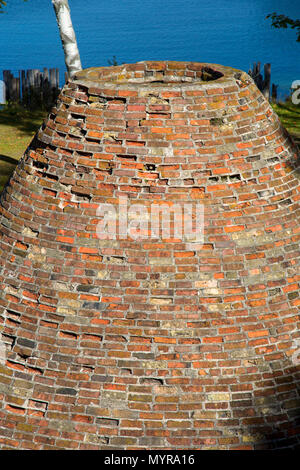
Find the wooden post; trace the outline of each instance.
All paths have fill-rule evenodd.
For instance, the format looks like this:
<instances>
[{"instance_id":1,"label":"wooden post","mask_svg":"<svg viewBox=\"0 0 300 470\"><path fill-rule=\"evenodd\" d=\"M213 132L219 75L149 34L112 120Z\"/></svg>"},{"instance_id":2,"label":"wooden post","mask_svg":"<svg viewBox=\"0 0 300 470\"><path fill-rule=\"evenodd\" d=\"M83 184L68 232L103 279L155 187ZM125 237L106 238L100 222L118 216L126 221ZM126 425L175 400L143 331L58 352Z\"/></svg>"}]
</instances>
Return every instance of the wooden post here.
<instances>
[{"instance_id":1,"label":"wooden post","mask_svg":"<svg viewBox=\"0 0 300 470\"><path fill-rule=\"evenodd\" d=\"M268 63L264 65L264 74L263 87L262 92L266 99L269 100L270 98L270 91L271 73L271 65L272 64Z\"/></svg>"},{"instance_id":2,"label":"wooden post","mask_svg":"<svg viewBox=\"0 0 300 470\"><path fill-rule=\"evenodd\" d=\"M27 71L27 76L29 88L30 87L34 85L33 71L34 70L30 69L28 70Z\"/></svg>"},{"instance_id":3,"label":"wooden post","mask_svg":"<svg viewBox=\"0 0 300 470\"><path fill-rule=\"evenodd\" d=\"M14 78L14 92L15 94L13 102L20 103L20 78L18 77L16 78Z\"/></svg>"},{"instance_id":4,"label":"wooden post","mask_svg":"<svg viewBox=\"0 0 300 470\"><path fill-rule=\"evenodd\" d=\"M270 94L271 80L271 64L269 63L264 64L264 78L261 72L261 64L262 63L258 62L253 64L253 68L252 70L250 69L248 73L252 77L258 88L262 93L265 97L266 99L271 100Z\"/></svg>"},{"instance_id":5,"label":"wooden post","mask_svg":"<svg viewBox=\"0 0 300 470\"><path fill-rule=\"evenodd\" d=\"M42 102L42 98L41 79L41 74L40 70L36 69L34 69L35 86L34 87L34 106L37 106L41 104Z\"/></svg>"},{"instance_id":6,"label":"wooden post","mask_svg":"<svg viewBox=\"0 0 300 470\"><path fill-rule=\"evenodd\" d=\"M28 90L29 88L28 75L26 71L24 71L24 100L25 106L29 106L29 101Z\"/></svg>"},{"instance_id":7,"label":"wooden post","mask_svg":"<svg viewBox=\"0 0 300 470\"><path fill-rule=\"evenodd\" d=\"M6 86L6 99L7 101L12 100L13 86L12 82L13 76L9 70L4 70L3 72L3 76L4 82Z\"/></svg>"},{"instance_id":8,"label":"wooden post","mask_svg":"<svg viewBox=\"0 0 300 470\"><path fill-rule=\"evenodd\" d=\"M262 89L263 79L263 78L260 72L260 66L261 66L260 62L255 63L254 61L252 71L250 69L249 73L250 72L249 74L253 79L257 86L260 90Z\"/></svg>"},{"instance_id":9,"label":"wooden post","mask_svg":"<svg viewBox=\"0 0 300 470\"><path fill-rule=\"evenodd\" d=\"M263 86L263 77L261 73L260 72L261 68L261 64L259 61L256 66L256 78L257 82L256 82L259 89L260 90L262 90Z\"/></svg>"},{"instance_id":10,"label":"wooden post","mask_svg":"<svg viewBox=\"0 0 300 470\"><path fill-rule=\"evenodd\" d=\"M272 103L276 103L277 101L277 91L278 85L272 84Z\"/></svg>"},{"instance_id":11,"label":"wooden post","mask_svg":"<svg viewBox=\"0 0 300 470\"><path fill-rule=\"evenodd\" d=\"M22 104L24 104L25 92L25 72L24 70L20 70L19 73L20 79L21 95L20 100Z\"/></svg>"},{"instance_id":12,"label":"wooden post","mask_svg":"<svg viewBox=\"0 0 300 470\"><path fill-rule=\"evenodd\" d=\"M50 78L51 96L51 102L52 104L55 100L56 94L56 69L52 68L51 70L50 68Z\"/></svg>"},{"instance_id":13,"label":"wooden post","mask_svg":"<svg viewBox=\"0 0 300 470\"><path fill-rule=\"evenodd\" d=\"M58 89L60 88L59 75L59 70L60 69L56 68L56 88Z\"/></svg>"},{"instance_id":14,"label":"wooden post","mask_svg":"<svg viewBox=\"0 0 300 470\"><path fill-rule=\"evenodd\" d=\"M43 81L43 102L47 109L49 105L50 107L51 99L51 92L49 78L49 72L47 68L44 68Z\"/></svg>"}]
</instances>

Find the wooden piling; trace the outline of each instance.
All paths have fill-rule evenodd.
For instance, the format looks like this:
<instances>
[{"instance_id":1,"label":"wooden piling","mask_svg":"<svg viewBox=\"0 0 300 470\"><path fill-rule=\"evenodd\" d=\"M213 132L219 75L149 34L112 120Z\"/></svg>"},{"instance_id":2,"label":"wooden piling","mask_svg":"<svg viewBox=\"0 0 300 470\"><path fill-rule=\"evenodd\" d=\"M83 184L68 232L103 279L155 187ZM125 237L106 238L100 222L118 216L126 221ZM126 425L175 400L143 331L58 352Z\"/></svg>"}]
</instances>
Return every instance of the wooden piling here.
<instances>
[{"instance_id":1,"label":"wooden piling","mask_svg":"<svg viewBox=\"0 0 300 470\"><path fill-rule=\"evenodd\" d=\"M39 69L19 70L17 78L8 70L3 70L3 80L5 84L5 101L15 102L31 108L42 106L48 108L54 103L60 91L60 87L59 68L53 68L49 69L44 68L42 73Z\"/></svg>"},{"instance_id":2,"label":"wooden piling","mask_svg":"<svg viewBox=\"0 0 300 470\"><path fill-rule=\"evenodd\" d=\"M262 63L258 62L253 64L252 69L249 70L248 73L253 79L259 90L260 90L267 100L274 102L276 102L277 98L277 91L278 85L271 84L271 64L269 63L264 64L264 77L261 72L261 64Z\"/></svg>"}]
</instances>

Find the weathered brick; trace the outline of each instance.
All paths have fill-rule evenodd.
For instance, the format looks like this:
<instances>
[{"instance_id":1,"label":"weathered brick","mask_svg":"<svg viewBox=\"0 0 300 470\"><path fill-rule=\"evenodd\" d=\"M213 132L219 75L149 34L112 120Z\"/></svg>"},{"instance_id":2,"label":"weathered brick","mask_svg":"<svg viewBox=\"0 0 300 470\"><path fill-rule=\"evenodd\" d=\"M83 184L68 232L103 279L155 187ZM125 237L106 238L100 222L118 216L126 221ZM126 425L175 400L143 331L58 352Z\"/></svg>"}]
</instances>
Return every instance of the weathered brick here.
<instances>
[{"instance_id":1,"label":"weathered brick","mask_svg":"<svg viewBox=\"0 0 300 470\"><path fill-rule=\"evenodd\" d=\"M14 173L0 204L0 315L1 319L0 378L1 423L0 438L2 448L102 450L125 449L229 449L296 448L300 446L296 423L298 403L296 393L299 382L297 364L299 309L299 178L297 174L298 150L279 126L274 112L247 74L227 67L197 63L155 61L82 71L64 87L56 105ZM119 204L121 195L131 208L138 203L142 208L137 221L150 222L152 203L166 205L158 224L166 223L170 209L188 204L204 206L203 240L199 244L185 239L185 234L164 234L151 238L150 224L142 229L140 240L129 236L99 239L96 231L100 218L96 212L101 204L109 204L117 229L122 220ZM171 230L177 219L170 217ZM130 212L128 220L137 222Z\"/></svg>"}]
</instances>

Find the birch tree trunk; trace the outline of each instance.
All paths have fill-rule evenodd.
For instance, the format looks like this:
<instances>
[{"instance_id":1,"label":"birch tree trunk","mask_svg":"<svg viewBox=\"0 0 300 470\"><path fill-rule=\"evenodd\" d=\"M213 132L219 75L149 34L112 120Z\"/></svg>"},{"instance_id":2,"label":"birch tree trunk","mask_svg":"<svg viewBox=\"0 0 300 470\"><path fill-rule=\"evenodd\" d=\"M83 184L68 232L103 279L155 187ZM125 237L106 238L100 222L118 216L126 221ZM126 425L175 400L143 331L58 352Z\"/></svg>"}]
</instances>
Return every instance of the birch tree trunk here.
<instances>
[{"instance_id":1,"label":"birch tree trunk","mask_svg":"<svg viewBox=\"0 0 300 470\"><path fill-rule=\"evenodd\" d=\"M74 74L82 69L80 57L76 39L75 33L73 28L68 0L52 0L52 2L55 12L59 29L65 57L65 61L69 77L72 77Z\"/></svg>"}]
</instances>

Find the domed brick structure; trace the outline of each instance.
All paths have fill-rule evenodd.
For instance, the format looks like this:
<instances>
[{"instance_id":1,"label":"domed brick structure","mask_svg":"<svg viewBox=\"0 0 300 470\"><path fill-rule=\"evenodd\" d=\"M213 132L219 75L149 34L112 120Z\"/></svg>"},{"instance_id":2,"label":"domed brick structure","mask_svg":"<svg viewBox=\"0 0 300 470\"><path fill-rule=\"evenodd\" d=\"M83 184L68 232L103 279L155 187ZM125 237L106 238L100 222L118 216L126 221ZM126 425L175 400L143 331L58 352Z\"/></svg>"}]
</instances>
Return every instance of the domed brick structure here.
<instances>
[{"instance_id":1,"label":"domed brick structure","mask_svg":"<svg viewBox=\"0 0 300 470\"><path fill-rule=\"evenodd\" d=\"M299 310L299 245L300 231L299 208L300 189L297 149L251 78L243 72L219 65L176 62L144 62L135 64L89 69L81 72L63 88L56 105L27 150L2 195L0 225L0 315L2 332L0 366L0 445L2 449L272 449L299 447ZM201 242L149 231L149 209L163 205L170 209L187 204L204 209L204 227ZM138 203L143 226L134 238L132 215L120 211L120 199L133 209ZM101 230L103 204L109 204L113 214L107 226L121 229L110 238ZM171 216L171 227L178 228ZM161 217L166 222L167 211Z\"/></svg>"}]
</instances>

